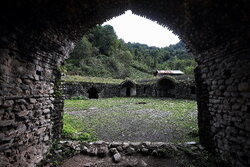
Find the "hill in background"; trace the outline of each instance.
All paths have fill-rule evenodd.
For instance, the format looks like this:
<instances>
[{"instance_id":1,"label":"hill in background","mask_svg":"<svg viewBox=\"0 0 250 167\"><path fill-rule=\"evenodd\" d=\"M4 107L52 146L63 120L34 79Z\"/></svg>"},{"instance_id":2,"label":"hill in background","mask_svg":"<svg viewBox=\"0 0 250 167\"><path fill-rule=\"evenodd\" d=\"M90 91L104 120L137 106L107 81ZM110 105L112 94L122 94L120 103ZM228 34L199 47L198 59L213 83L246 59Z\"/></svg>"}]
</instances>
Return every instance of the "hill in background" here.
<instances>
[{"instance_id":1,"label":"hill in background","mask_svg":"<svg viewBox=\"0 0 250 167\"><path fill-rule=\"evenodd\" d=\"M158 69L171 70L180 70L189 75L192 75L196 64L191 54L187 52L184 43L180 42L174 45L170 45L169 47L160 48L156 47L150 47L144 44L134 43L126 43L121 39L118 38L112 26L109 25L103 26L98 25L89 31L82 39L71 54L65 65L68 75L77 75L97 77L126 79L124 78L137 79L153 78L153 72Z\"/></svg>"}]
</instances>

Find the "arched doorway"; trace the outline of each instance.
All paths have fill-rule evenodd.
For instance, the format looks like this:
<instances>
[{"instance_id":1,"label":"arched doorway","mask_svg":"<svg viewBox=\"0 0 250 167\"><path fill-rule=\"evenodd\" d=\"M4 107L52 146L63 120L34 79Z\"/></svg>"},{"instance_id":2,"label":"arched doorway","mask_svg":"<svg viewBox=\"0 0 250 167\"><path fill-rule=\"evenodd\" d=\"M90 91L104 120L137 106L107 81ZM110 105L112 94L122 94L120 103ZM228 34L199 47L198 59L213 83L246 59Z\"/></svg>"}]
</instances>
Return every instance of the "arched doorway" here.
<instances>
[{"instance_id":1,"label":"arched doorway","mask_svg":"<svg viewBox=\"0 0 250 167\"><path fill-rule=\"evenodd\" d=\"M157 93L158 97L169 97L174 98L175 96L175 83L172 79L166 78L161 78L163 79L159 79L159 81L157 83Z\"/></svg>"},{"instance_id":2,"label":"arched doorway","mask_svg":"<svg viewBox=\"0 0 250 167\"><path fill-rule=\"evenodd\" d=\"M125 97L137 96L136 95L136 84L132 81L127 81L129 80L122 82L121 85L120 96Z\"/></svg>"},{"instance_id":3,"label":"arched doorway","mask_svg":"<svg viewBox=\"0 0 250 167\"><path fill-rule=\"evenodd\" d=\"M129 97L130 97L131 93L129 92L131 92L131 88L127 87L126 90L126 96Z\"/></svg>"},{"instance_id":4,"label":"arched doorway","mask_svg":"<svg viewBox=\"0 0 250 167\"><path fill-rule=\"evenodd\" d=\"M89 99L98 99L99 95L97 94L99 93L97 89L93 87L92 87L87 91Z\"/></svg>"}]
</instances>

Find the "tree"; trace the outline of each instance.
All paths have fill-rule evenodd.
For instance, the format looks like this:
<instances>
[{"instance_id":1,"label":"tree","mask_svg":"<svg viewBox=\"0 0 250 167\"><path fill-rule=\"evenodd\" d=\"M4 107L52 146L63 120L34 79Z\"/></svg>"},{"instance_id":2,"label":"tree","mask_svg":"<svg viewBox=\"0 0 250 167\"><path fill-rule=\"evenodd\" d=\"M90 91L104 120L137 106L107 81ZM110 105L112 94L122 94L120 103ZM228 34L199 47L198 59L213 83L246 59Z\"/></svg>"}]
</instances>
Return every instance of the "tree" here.
<instances>
[{"instance_id":1,"label":"tree","mask_svg":"<svg viewBox=\"0 0 250 167\"><path fill-rule=\"evenodd\" d=\"M89 38L93 45L99 49L101 54L103 54L109 56L118 48L119 40L118 42L117 36L112 26L108 25L106 25L103 27L99 25L98 26L90 31L91 35Z\"/></svg>"},{"instance_id":2,"label":"tree","mask_svg":"<svg viewBox=\"0 0 250 167\"><path fill-rule=\"evenodd\" d=\"M118 38L112 26L109 25L103 26L98 25L84 35L82 39L75 48L69 59L66 63L66 67L69 74L75 74L91 76L111 77L115 78L138 77L143 77L147 78L152 72L157 69L170 70L178 69L183 71L187 74L193 74L193 69L195 68L196 64L191 54L187 52L184 43L180 42L174 45L169 46L164 48L150 47L144 44L134 43L125 43L122 39L118 39Z\"/></svg>"}]
</instances>

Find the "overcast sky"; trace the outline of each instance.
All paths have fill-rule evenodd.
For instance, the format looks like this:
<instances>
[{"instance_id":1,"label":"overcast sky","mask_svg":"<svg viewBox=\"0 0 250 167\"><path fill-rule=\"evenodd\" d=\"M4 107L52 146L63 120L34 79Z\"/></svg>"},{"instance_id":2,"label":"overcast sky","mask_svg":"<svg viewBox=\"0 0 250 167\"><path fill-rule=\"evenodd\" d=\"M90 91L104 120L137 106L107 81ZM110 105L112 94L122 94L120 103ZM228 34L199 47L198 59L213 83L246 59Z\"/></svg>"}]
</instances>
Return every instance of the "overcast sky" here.
<instances>
[{"instance_id":1,"label":"overcast sky","mask_svg":"<svg viewBox=\"0 0 250 167\"><path fill-rule=\"evenodd\" d=\"M118 38L122 38L125 42L136 42L149 45L149 46L153 46L162 47L168 46L171 44L175 44L180 41L179 40L178 36L175 35L170 31L168 29L161 26L155 22L139 16L135 15L129 10L130 11L127 11L122 15L114 18L109 21L108 21L102 24L105 25L109 24L113 26L115 31L118 36Z\"/></svg>"}]
</instances>

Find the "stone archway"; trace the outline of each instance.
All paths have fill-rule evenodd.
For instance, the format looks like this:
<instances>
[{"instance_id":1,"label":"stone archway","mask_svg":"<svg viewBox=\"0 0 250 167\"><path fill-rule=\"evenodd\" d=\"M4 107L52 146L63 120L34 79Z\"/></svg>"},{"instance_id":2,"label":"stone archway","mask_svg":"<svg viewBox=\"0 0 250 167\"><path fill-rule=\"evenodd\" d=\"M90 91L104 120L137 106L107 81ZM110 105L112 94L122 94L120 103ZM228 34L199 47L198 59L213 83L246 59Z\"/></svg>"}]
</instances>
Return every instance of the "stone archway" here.
<instances>
[{"instance_id":1,"label":"stone archway","mask_svg":"<svg viewBox=\"0 0 250 167\"><path fill-rule=\"evenodd\" d=\"M175 83L172 79L165 77L160 79L159 79L157 83L157 96L160 97L170 97L174 98L175 96Z\"/></svg>"},{"instance_id":2,"label":"stone archway","mask_svg":"<svg viewBox=\"0 0 250 167\"><path fill-rule=\"evenodd\" d=\"M119 85L121 85L120 88L121 86L120 95L122 97L127 97L136 96L136 84L134 82L127 80L123 82Z\"/></svg>"},{"instance_id":3,"label":"stone archway","mask_svg":"<svg viewBox=\"0 0 250 167\"><path fill-rule=\"evenodd\" d=\"M1 151L0 155L1 165L22 166L36 164L43 158L51 144L52 139L60 137L63 107L62 88L60 84L60 66L68 56L74 45L87 30L95 25L120 14L129 8L137 14L147 17L169 27L182 39L193 53L198 64L196 71L197 95L199 118L200 140L203 145L216 152L225 160L229 162L234 166L249 166L250 145L249 141L250 135L250 109L249 105L250 95L250 72L249 68L250 58L250 49L248 43L250 38L249 31L249 4L247 0L229 1L218 1L210 0L206 1L196 0L192 1L162 0L157 1L147 0L110 0L102 1L96 0L88 1L74 0L70 1L48 0L40 1L36 0L23 2L16 0L0 2L0 18L1 22L0 33L0 111L1 141L0 145ZM9 156L9 152L14 153Z\"/></svg>"}]
</instances>

